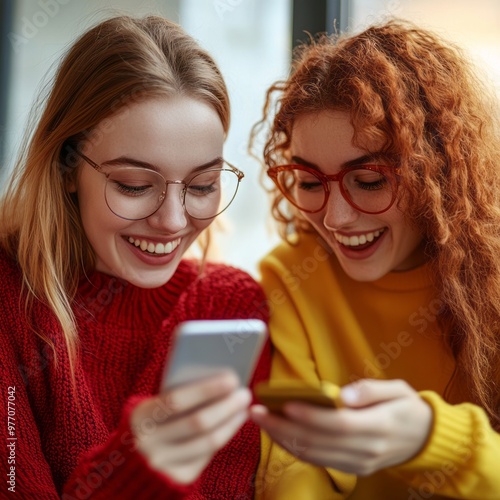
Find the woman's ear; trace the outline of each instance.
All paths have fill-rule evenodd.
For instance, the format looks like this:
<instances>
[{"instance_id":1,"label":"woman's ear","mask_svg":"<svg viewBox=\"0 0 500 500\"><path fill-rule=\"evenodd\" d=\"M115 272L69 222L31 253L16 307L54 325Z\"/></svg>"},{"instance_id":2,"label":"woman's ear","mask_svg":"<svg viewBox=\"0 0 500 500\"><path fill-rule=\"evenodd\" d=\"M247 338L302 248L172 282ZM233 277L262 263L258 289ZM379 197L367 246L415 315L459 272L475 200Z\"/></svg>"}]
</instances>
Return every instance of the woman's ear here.
<instances>
[{"instance_id":1,"label":"woman's ear","mask_svg":"<svg viewBox=\"0 0 500 500\"><path fill-rule=\"evenodd\" d=\"M77 181L76 168L75 170L68 174L66 174L64 179L65 185L67 192L72 193L76 193L77 191Z\"/></svg>"},{"instance_id":2,"label":"woman's ear","mask_svg":"<svg viewBox=\"0 0 500 500\"><path fill-rule=\"evenodd\" d=\"M77 193L77 180L78 166L81 160L81 159L76 153L75 147L72 141L66 140L62 146L59 159L60 163L61 173L65 186L66 191L70 193Z\"/></svg>"}]
</instances>

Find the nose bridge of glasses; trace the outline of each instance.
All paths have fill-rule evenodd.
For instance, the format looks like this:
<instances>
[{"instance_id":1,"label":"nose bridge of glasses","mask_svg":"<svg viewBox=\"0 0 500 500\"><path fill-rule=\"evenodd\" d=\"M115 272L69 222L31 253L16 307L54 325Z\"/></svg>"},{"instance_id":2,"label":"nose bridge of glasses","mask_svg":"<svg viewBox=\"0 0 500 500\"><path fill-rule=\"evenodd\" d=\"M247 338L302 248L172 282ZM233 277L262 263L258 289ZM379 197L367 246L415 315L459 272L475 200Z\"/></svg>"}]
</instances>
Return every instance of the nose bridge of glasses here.
<instances>
[{"instance_id":1,"label":"nose bridge of glasses","mask_svg":"<svg viewBox=\"0 0 500 500\"><path fill-rule=\"evenodd\" d=\"M321 175L324 180L326 184L330 185L331 182L341 182L343 179L345 172L341 170L341 171L338 172L334 174L327 174L321 173Z\"/></svg>"},{"instance_id":2,"label":"nose bridge of glasses","mask_svg":"<svg viewBox=\"0 0 500 500\"><path fill-rule=\"evenodd\" d=\"M169 193L177 191L179 196L180 201L184 206L184 198L186 190L187 184L185 181L179 180L169 180L163 179L164 183L164 187L161 187L162 191L159 197L159 201L163 204Z\"/></svg>"},{"instance_id":3,"label":"nose bridge of glasses","mask_svg":"<svg viewBox=\"0 0 500 500\"><path fill-rule=\"evenodd\" d=\"M346 213L346 214L355 209L348 186L344 184L348 170L341 170L334 174L322 174L324 180L323 184L325 191L325 205L328 212L332 212Z\"/></svg>"},{"instance_id":4,"label":"nose bridge of glasses","mask_svg":"<svg viewBox=\"0 0 500 500\"><path fill-rule=\"evenodd\" d=\"M171 230L173 226L184 227L186 220L186 213L184 196L185 190L185 183L182 181L173 181L165 180L157 199L156 204L156 208L150 216L153 223L168 226Z\"/></svg>"},{"instance_id":5,"label":"nose bridge of glasses","mask_svg":"<svg viewBox=\"0 0 500 500\"><path fill-rule=\"evenodd\" d=\"M346 202L350 205L349 193L342 184L342 179L336 174L334 179L333 176L329 176L328 182L324 184L325 188L326 204L331 205L333 200L334 204L340 201L341 202Z\"/></svg>"},{"instance_id":6,"label":"nose bridge of glasses","mask_svg":"<svg viewBox=\"0 0 500 500\"><path fill-rule=\"evenodd\" d=\"M162 177L162 183L156 187L162 190L158 198L159 205L163 206L172 188L177 189L179 194L179 200L185 212L192 217L199 219L207 219L213 217L225 209L232 201L237 191L239 182L244 175L232 166L231 168L213 168L202 171L193 176L188 180L168 180ZM222 207L220 207L222 199L221 196L223 190L229 195L226 204ZM170 209L175 208L167 201ZM219 177L214 174L218 173Z\"/></svg>"},{"instance_id":7,"label":"nose bridge of glasses","mask_svg":"<svg viewBox=\"0 0 500 500\"><path fill-rule=\"evenodd\" d=\"M344 190L342 184L343 179L343 175L342 171L335 174L328 174L320 173L322 181L323 186L325 191L326 202L328 202L328 198L332 195L340 194L345 198Z\"/></svg>"},{"instance_id":8,"label":"nose bridge of glasses","mask_svg":"<svg viewBox=\"0 0 500 500\"><path fill-rule=\"evenodd\" d=\"M341 227L342 225L356 220L358 211L350 197L349 192L343 187L342 182L328 182L329 190L325 192L324 211L324 220L327 225L333 227ZM342 179L330 179L330 181L342 181Z\"/></svg>"}]
</instances>

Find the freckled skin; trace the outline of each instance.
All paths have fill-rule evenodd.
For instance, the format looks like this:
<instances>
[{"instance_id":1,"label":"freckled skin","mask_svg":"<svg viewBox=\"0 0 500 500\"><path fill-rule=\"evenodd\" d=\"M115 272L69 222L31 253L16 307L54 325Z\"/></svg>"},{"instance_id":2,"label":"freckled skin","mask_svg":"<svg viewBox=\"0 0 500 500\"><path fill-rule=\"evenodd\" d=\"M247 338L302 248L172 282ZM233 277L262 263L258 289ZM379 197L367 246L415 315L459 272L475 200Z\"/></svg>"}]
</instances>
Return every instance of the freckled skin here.
<instances>
[{"instance_id":1,"label":"freckled skin","mask_svg":"<svg viewBox=\"0 0 500 500\"><path fill-rule=\"evenodd\" d=\"M303 214L333 250L346 274L358 281L374 281L392 271L403 271L416 267L424 262L421 234L410 225L396 203L386 212L376 215L365 214L352 207L342 196L337 182L331 182L331 194L327 204L323 210L315 214L305 213ZM337 111L324 111L317 114L307 114L298 117L293 127L291 145L291 154L317 166L323 173L331 175L339 172L341 164L378 150L379 144L367 144L367 150L353 145L352 140L354 131L349 119L348 113ZM334 236L336 232L345 235L373 232L377 230L384 230L383 240L375 252L366 259L352 259L344 254Z\"/></svg>"}]
</instances>

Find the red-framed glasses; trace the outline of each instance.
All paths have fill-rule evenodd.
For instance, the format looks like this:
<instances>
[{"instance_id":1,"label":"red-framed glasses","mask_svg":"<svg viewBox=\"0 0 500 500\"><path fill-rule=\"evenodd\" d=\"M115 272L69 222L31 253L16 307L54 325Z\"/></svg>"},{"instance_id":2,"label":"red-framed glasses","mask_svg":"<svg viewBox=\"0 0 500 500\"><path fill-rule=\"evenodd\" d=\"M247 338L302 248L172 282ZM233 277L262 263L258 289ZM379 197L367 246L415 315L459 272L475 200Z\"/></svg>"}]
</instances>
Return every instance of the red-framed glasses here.
<instances>
[{"instance_id":1,"label":"red-framed glasses","mask_svg":"<svg viewBox=\"0 0 500 500\"><path fill-rule=\"evenodd\" d=\"M343 197L353 208L367 214L379 214L385 212L392 206L396 199L398 183L395 167L380 165L362 165L345 168L332 175L328 175L306 166L294 164L272 167L266 172L288 201L300 210L309 213L315 213L321 211L326 205L331 192L330 182L334 181L339 182L340 191Z\"/></svg>"}]
</instances>

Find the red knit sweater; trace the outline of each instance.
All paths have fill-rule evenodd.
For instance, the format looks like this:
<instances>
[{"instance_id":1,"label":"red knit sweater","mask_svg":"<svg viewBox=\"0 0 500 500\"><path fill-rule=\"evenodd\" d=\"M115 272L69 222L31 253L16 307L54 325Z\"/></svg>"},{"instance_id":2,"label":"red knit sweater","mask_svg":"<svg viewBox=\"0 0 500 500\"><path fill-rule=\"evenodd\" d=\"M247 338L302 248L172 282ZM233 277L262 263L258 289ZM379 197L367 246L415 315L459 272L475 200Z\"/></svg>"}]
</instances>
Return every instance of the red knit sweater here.
<instances>
[{"instance_id":1,"label":"red knit sweater","mask_svg":"<svg viewBox=\"0 0 500 500\"><path fill-rule=\"evenodd\" d=\"M267 320L266 302L260 288L247 274L227 266L209 264L200 277L195 262L183 261L173 277L165 286L155 289L142 289L101 273L95 273L81 284L73 307L77 318L80 341L79 363L76 369L76 393L71 383L68 356L55 318L42 303L35 304L31 319L35 332L25 319L19 268L0 251L0 377L2 388L0 416L2 441L0 498L67 499L225 499L253 499L253 479L259 459L259 429L248 421L227 446L217 453L209 466L195 483L187 486L178 484L150 468L140 453L134 447L129 421L131 411L139 401L158 392L163 367L171 345L171 335L175 325L184 320L200 318L240 318L259 317ZM268 378L269 350L267 346L252 383ZM57 367L51 348L34 333L41 333L54 343L57 356Z\"/></svg>"}]
</instances>

